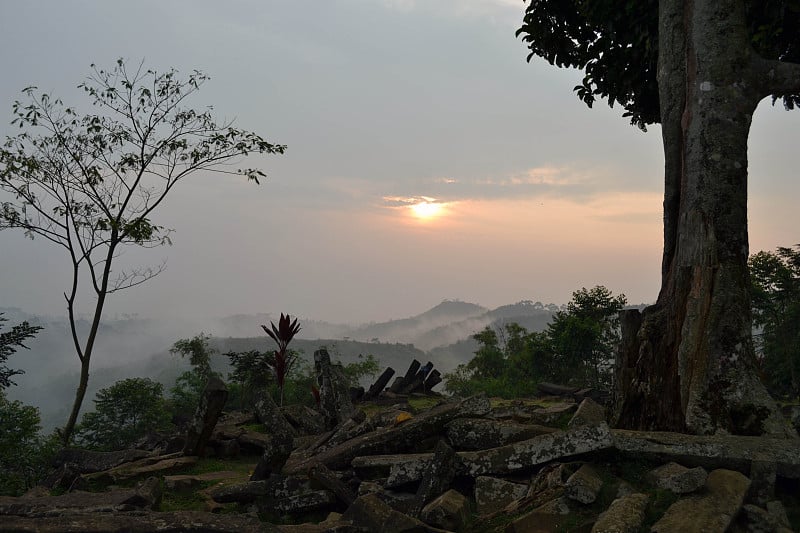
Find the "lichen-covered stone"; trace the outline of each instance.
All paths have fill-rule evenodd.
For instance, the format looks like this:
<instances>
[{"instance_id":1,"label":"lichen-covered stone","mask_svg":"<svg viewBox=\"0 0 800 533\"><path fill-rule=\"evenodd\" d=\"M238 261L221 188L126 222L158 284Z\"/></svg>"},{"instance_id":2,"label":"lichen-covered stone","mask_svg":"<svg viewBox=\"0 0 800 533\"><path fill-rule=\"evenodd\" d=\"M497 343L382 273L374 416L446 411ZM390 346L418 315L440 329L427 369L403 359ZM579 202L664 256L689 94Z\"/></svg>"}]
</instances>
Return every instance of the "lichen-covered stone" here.
<instances>
[{"instance_id":1,"label":"lichen-covered stone","mask_svg":"<svg viewBox=\"0 0 800 533\"><path fill-rule=\"evenodd\" d=\"M729 470L719 469L711 472L706 481L706 490L701 493L682 498L669 507L661 519L652 526L651 533L670 533L683 531L725 532L741 508L750 484L750 479L738 472Z\"/></svg>"},{"instance_id":2,"label":"lichen-covered stone","mask_svg":"<svg viewBox=\"0 0 800 533\"><path fill-rule=\"evenodd\" d=\"M696 467L691 469L674 462L670 462L648 472L647 478L655 487L669 490L677 494L686 494L696 491L705 485L706 480L708 473L701 467Z\"/></svg>"},{"instance_id":3,"label":"lichen-covered stone","mask_svg":"<svg viewBox=\"0 0 800 533\"><path fill-rule=\"evenodd\" d=\"M645 494L639 493L631 493L614 500L606 511L600 515L592 528L591 533L637 533L641 528L645 518L645 512L648 502L649 497Z\"/></svg>"},{"instance_id":4,"label":"lichen-covered stone","mask_svg":"<svg viewBox=\"0 0 800 533\"><path fill-rule=\"evenodd\" d=\"M478 514L483 515L491 514L504 508L514 501L524 497L528 491L528 486L524 484L511 482L505 480L487 476L480 476L475 479L474 495L476 503L476 509Z\"/></svg>"},{"instance_id":5,"label":"lichen-covered stone","mask_svg":"<svg viewBox=\"0 0 800 533\"><path fill-rule=\"evenodd\" d=\"M492 449L476 452L463 452L459 454L464 465L465 473L474 477L486 474L511 472L567 457L609 448L613 445L610 431L606 423L596 426L586 426L540 436L524 441Z\"/></svg>"},{"instance_id":6,"label":"lichen-covered stone","mask_svg":"<svg viewBox=\"0 0 800 533\"><path fill-rule=\"evenodd\" d=\"M213 432L220 414L227 400L228 394L227 385L218 377L211 374L201 395L200 402L188 427L183 451L184 455L193 456L201 456Z\"/></svg>"},{"instance_id":7,"label":"lichen-covered stone","mask_svg":"<svg viewBox=\"0 0 800 533\"><path fill-rule=\"evenodd\" d=\"M702 466L708 470L722 468L748 472L753 460L775 462L777 475L792 479L800 479L800 439L792 439L746 436L722 435L692 435L664 432L621 430L616 429L612 431L615 448L626 455L642 459L655 460L671 460L687 466Z\"/></svg>"},{"instance_id":8,"label":"lichen-covered stone","mask_svg":"<svg viewBox=\"0 0 800 533\"><path fill-rule=\"evenodd\" d=\"M565 484L565 495L569 498L584 504L589 504L595 501L603 485L603 481L594 469L589 464L584 464L574 473L568 478Z\"/></svg>"},{"instance_id":9,"label":"lichen-covered stone","mask_svg":"<svg viewBox=\"0 0 800 533\"><path fill-rule=\"evenodd\" d=\"M330 357L326 349L322 348L314 352L314 363L319 389L320 399L319 408L324 418L326 429L332 429L352 416L354 409L350 396L349 383L339 367L331 363Z\"/></svg>"},{"instance_id":10,"label":"lichen-covered stone","mask_svg":"<svg viewBox=\"0 0 800 533\"><path fill-rule=\"evenodd\" d=\"M448 488L456 473L456 457L455 452L443 438L437 444L432 458L426 468L416 494L416 502L411 514L417 516L426 503L445 492Z\"/></svg>"},{"instance_id":11,"label":"lichen-covered stone","mask_svg":"<svg viewBox=\"0 0 800 533\"><path fill-rule=\"evenodd\" d=\"M481 450L505 445L541 435L555 432L557 429L539 425L521 424L513 421L470 418L459 418L448 423L445 427L448 440L455 449L462 450Z\"/></svg>"},{"instance_id":12,"label":"lichen-covered stone","mask_svg":"<svg viewBox=\"0 0 800 533\"><path fill-rule=\"evenodd\" d=\"M310 490L308 491L289 495L285 497L276 499L260 500L257 503L260 511L268 515L273 514L299 514L326 509L330 508L336 502L336 498L332 492L325 490Z\"/></svg>"}]
</instances>

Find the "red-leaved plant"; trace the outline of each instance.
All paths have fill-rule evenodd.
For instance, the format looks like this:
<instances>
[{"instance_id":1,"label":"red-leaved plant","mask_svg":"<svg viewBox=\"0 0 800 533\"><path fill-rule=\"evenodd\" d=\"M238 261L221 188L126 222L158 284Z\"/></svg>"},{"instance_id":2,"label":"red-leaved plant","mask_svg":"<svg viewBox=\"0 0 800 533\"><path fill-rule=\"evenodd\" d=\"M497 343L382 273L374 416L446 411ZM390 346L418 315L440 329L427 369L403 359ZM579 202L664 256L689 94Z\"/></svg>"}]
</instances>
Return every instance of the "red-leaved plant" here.
<instances>
[{"instance_id":1,"label":"red-leaved plant","mask_svg":"<svg viewBox=\"0 0 800 533\"><path fill-rule=\"evenodd\" d=\"M296 358L296 353L287 350L288 345L301 328L297 323L297 318L291 321L290 315L281 313L278 326L277 328L273 322L270 323L271 329L264 325L260 327L278 344L278 350L274 350L274 355L271 365L273 371L275 375L279 390L281 407L283 403L283 394L285 379Z\"/></svg>"}]
</instances>

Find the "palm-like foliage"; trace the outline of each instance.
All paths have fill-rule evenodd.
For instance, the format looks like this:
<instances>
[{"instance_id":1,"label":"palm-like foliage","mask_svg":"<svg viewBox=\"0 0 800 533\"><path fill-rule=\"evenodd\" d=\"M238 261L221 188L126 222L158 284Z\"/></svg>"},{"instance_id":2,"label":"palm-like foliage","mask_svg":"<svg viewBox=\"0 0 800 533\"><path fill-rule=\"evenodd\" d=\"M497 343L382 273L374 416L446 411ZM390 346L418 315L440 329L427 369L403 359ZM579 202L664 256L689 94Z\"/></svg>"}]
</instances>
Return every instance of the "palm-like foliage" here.
<instances>
[{"instance_id":1,"label":"palm-like foliage","mask_svg":"<svg viewBox=\"0 0 800 533\"><path fill-rule=\"evenodd\" d=\"M277 382L280 393L280 403L282 406L283 400L283 391L286 377L295 361L297 356L296 352L287 350L288 345L301 328L297 322L297 318L292 321L290 315L281 313L278 326L277 328L272 321L269 329L265 324L260 327L275 341L279 349L274 351L274 355L271 365L273 371Z\"/></svg>"}]
</instances>

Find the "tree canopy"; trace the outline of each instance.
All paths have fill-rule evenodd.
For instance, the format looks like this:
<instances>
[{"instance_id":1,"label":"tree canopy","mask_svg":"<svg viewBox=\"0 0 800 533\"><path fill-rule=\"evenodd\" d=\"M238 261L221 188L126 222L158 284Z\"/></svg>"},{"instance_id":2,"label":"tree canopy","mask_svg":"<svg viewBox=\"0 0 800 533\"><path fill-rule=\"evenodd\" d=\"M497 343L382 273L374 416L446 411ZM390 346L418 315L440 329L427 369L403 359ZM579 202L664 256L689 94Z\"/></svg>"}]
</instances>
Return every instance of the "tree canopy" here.
<instances>
[{"instance_id":1,"label":"tree canopy","mask_svg":"<svg viewBox=\"0 0 800 533\"><path fill-rule=\"evenodd\" d=\"M618 103L632 123L642 129L661 122L657 70L659 39L658 0L619 1L614 0L531 0L526 9L522 26L517 31L530 50L527 61L540 56L552 65L583 70L585 75L580 85L574 88L578 97L591 108L598 97L606 99L611 107ZM800 0L747 0L745 4L750 41L755 51L766 59L800 62ZM780 98L789 110L800 104L800 93L774 94L774 99Z\"/></svg>"}]
</instances>

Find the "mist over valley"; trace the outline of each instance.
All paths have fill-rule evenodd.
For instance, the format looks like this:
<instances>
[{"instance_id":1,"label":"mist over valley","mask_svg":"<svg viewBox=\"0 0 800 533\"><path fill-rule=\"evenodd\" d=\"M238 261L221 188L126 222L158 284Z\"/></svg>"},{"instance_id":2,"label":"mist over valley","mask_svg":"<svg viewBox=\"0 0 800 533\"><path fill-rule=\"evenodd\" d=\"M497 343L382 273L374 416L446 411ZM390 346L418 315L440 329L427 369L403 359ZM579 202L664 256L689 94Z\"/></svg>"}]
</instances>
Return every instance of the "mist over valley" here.
<instances>
[{"instance_id":1,"label":"mist over valley","mask_svg":"<svg viewBox=\"0 0 800 533\"><path fill-rule=\"evenodd\" d=\"M472 358L479 343L470 337L486 327L500 328L509 323L517 323L530 331L542 331L560 306L526 300L490 309L471 303L455 300L445 300L431 309L407 318L361 324L339 324L300 317L298 321L302 328L292 344L306 362L312 362L314 350L326 346L333 359L347 364L358 360L359 356L374 355L382 370L390 366L402 374L414 358L424 363L430 361L444 374ZM278 321L279 313L241 314L209 319L178 318L167 320L125 315L112 316L103 321L98 334L96 352L86 398L93 399L97 391L125 378L149 377L163 384L168 391L180 374L190 369L189 361L169 352L174 342L203 333L211 336L210 345L217 352L212 359L212 367L226 377L230 369L227 353L253 350L266 351L274 348L260 326ZM11 325L25 321L44 328L9 360L9 366L26 372L13 378L16 384L8 389L8 398L40 408L43 429L49 430L63 424L71 407L80 370L65 316L38 316L15 307L0 307L0 311ZM84 335L89 326L88 321L80 319L77 324L79 334ZM93 403L85 402L83 412L93 410Z\"/></svg>"}]
</instances>

